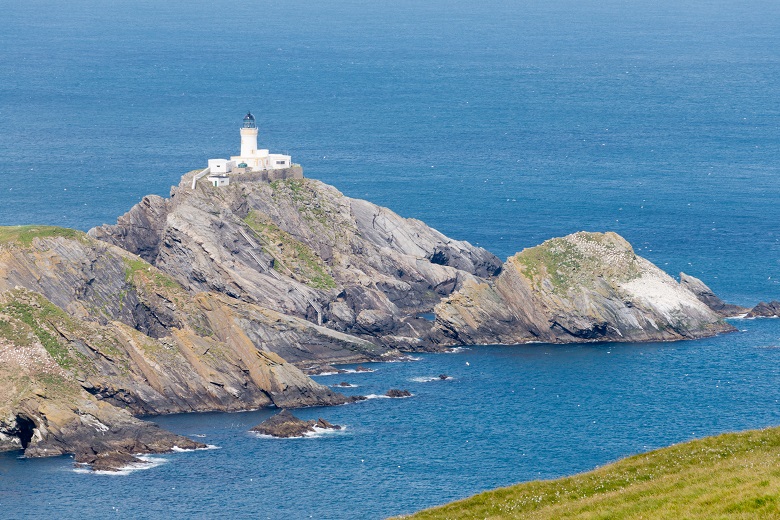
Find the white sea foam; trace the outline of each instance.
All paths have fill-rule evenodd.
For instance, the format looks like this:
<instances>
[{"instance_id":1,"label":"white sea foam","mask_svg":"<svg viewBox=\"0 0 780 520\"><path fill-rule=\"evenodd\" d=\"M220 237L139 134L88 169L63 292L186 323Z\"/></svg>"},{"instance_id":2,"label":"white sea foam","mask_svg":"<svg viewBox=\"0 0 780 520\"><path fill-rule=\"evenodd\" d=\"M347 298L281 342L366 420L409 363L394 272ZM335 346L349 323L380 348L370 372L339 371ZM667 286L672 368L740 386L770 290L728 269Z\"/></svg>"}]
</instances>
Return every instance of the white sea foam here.
<instances>
[{"instance_id":1,"label":"white sea foam","mask_svg":"<svg viewBox=\"0 0 780 520\"><path fill-rule=\"evenodd\" d=\"M423 383L437 381L451 380L454 378L450 376L443 378L438 376L432 377L426 376L421 377L414 377L409 380L413 382Z\"/></svg>"},{"instance_id":2,"label":"white sea foam","mask_svg":"<svg viewBox=\"0 0 780 520\"><path fill-rule=\"evenodd\" d=\"M321 428L314 425L314 432L307 432L305 435L306 438L314 438L321 437L327 435L341 434L345 433L347 429L346 426L341 426L341 429Z\"/></svg>"},{"instance_id":3,"label":"white sea foam","mask_svg":"<svg viewBox=\"0 0 780 520\"><path fill-rule=\"evenodd\" d=\"M360 370L350 369L342 369L339 371L325 372L311 375L310 377L325 376L330 376L342 374L370 373L375 372L375 369L364 369Z\"/></svg>"},{"instance_id":4,"label":"white sea foam","mask_svg":"<svg viewBox=\"0 0 780 520\"><path fill-rule=\"evenodd\" d=\"M420 361L423 359L422 358L409 355L403 355L398 358L386 361L388 363L402 362L415 361Z\"/></svg>"},{"instance_id":5,"label":"white sea foam","mask_svg":"<svg viewBox=\"0 0 780 520\"><path fill-rule=\"evenodd\" d=\"M383 395L375 394L368 394L370 395L365 395L366 399L401 399L411 397L415 396L414 395L414 394L407 396L392 398L386 395L382 394Z\"/></svg>"},{"instance_id":6,"label":"white sea foam","mask_svg":"<svg viewBox=\"0 0 780 520\"><path fill-rule=\"evenodd\" d=\"M385 395L373 394L368 394L370 395L365 395L366 399L388 399L391 398Z\"/></svg>"},{"instance_id":7,"label":"white sea foam","mask_svg":"<svg viewBox=\"0 0 780 520\"><path fill-rule=\"evenodd\" d=\"M321 428L314 425L314 432L306 432L303 436L291 437L277 437L257 432L249 432L254 436L261 439L267 439L283 441L288 440L314 439L329 435L346 433L347 427L342 425L340 429Z\"/></svg>"},{"instance_id":8,"label":"white sea foam","mask_svg":"<svg viewBox=\"0 0 780 520\"><path fill-rule=\"evenodd\" d=\"M207 450L220 449L220 447L215 445L206 445L206 447L201 448L189 449L181 448L178 446L174 445L170 451L179 453L183 452L200 451Z\"/></svg>"},{"instance_id":9,"label":"white sea foam","mask_svg":"<svg viewBox=\"0 0 780 520\"><path fill-rule=\"evenodd\" d=\"M446 350L442 353L450 354L454 354L459 353L466 351L471 350L470 348L466 347L454 347Z\"/></svg>"}]
</instances>

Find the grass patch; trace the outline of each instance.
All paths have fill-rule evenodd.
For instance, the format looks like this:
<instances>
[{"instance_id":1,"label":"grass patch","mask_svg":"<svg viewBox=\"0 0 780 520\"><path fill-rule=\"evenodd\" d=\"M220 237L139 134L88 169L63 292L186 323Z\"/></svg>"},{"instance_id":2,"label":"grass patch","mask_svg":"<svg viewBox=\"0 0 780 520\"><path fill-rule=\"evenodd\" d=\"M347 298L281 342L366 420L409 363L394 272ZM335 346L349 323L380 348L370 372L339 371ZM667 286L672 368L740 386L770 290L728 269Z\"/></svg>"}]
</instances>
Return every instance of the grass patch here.
<instances>
[{"instance_id":1,"label":"grass patch","mask_svg":"<svg viewBox=\"0 0 780 520\"><path fill-rule=\"evenodd\" d=\"M596 278L601 277L621 284L641 275L632 247L627 242L614 233L594 233L580 232L573 235L549 240L538 246L526 249L510 258L538 290L546 286L552 289L553 293L564 296L572 289L583 288L593 289Z\"/></svg>"},{"instance_id":2,"label":"grass patch","mask_svg":"<svg viewBox=\"0 0 780 520\"><path fill-rule=\"evenodd\" d=\"M13 300L0 306L0 310L8 315L18 319L29 327L45 349L61 367L67 370L76 367L79 360L75 357L81 354L72 352L67 346L61 343L56 335L51 332L44 324L52 319L68 321L68 317L63 311L47 300L38 297L34 304L18 300Z\"/></svg>"},{"instance_id":3,"label":"grass patch","mask_svg":"<svg viewBox=\"0 0 780 520\"><path fill-rule=\"evenodd\" d=\"M255 211L251 211L243 220L257 235L262 241L264 250L274 258L274 268L282 273L290 275L313 288L325 290L335 288L337 284L328 271L326 266L319 256L310 248L273 224L267 217ZM294 182L292 181L275 181L279 182Z\"/></svg>"},{"instance_id":4,"label":"grass patch","mask_svg":"<svg viewBox=\"0 0 780 520\"><path fill-rule=\"evenodd\" d=\"M147 262L141 259L124 257L123 259L125 266L125 280L127 283L135 286L142 281L150 282L157 288L178 289L182 289L181 285L171 277L154 268Z\"/></svg>"},{"instance_id":5,"label":"grass patch","mask_svg":"<svg viewBox=\"0 0 780 520\"><path fill-rule=\"evenodd\" d=\"M4 339L15 345L24 347L32 345L33 341L31 337L30 331L23 326L20 326L18 320L7 320L0 316L0 338Z\"/></svg>"},{"instance_id":6,"label":"grass patch","mask_svg":"<svg viewBox=\"0 0 780 520\"><path fill-rule=\"evenodd\" d=\"M72 229L53 226L45 226L28 225L24 226L0 226L0 244L18 243L24 246L30 246L34 238L62 237L72 239L82 239L85 235L83 232Z\"/></svg>"},{"instance_id":7,"label":"grass patch","mask_svg":"<svg viewBox=\"0 0 780 520\"><path fill-rule=\"evenodd\" d=\"M582 518L637 519L641 518L666 519L745 519L780 518L780 427L705 438L627 458L587 473L555 480L530 482L479 494L467 499L418 513L409 517L417 520L482 518L487 519L553 519Z\"/></svg>"},{"instance_id":8,"label":"grass patch","mask_svg":"<svg viewBox=\"0 0 780 520\"><path fill-rule=\"evenodd\" d=\"M574 283L576 277L572 275L581 269L584 256L574 245L562 239L555 239L539 246L527 249L515 255L514 261L523 267L523 271L529 279L536 281L545 277L549 278L556 292L566 292Z\"/></svg>"}]
</instances>

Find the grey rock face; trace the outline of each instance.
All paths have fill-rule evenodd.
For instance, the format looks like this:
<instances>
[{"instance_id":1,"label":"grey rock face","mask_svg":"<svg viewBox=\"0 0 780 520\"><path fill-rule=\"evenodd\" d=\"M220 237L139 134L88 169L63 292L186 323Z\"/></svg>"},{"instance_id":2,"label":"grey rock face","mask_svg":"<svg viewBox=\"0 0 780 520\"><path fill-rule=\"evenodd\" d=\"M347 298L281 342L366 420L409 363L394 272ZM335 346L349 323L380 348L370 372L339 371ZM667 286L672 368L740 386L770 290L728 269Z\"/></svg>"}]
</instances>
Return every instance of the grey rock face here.
<instances>
[{"instance_id":1,"label":"grey rock face","mask_svg":"<svg viewBox=\"0 0 780 520\"><path fill-rule=\"evenodd\" d=\"M739 306L726 303L722 299L715 295L711 289L699 279L681 272L680 275L680 281L681 285L690 291L701 301L716 313L723 317L731 317L740 315L746 313L749 309Z\"/></svg>"},{"instance_id":2,"label":"grey rock face","mask_svg":"<svg viewBox=\"0 0 780 520\"><path fill-rule=\"evenodd\" d=\"M424 347L424 334L408 320L419 312L430 312L440 299L461 287L464 282L491 276L499 271L502 264L495 256L466 242L454 241L414 219L404 219L393 212L370 203L345 197L334 188L312 179L272 182L232 182L229 187L216 188L202 182L192 191L189 173L165 204L159 201L143 201L120 219L116 225L91 229L90 235L143 256L192 291L210 290L383 344L401 344L406 348ZM139 228L156 231L136 233Z\"/></svg>"},{"instance_id":3,"label":"grey rock face","mask_svg":"<svg viewBox=\"0 0 780 520\"><path fill-rule=\"evenodd\" d=\"M764 302L760 302L744 316L748 318L765 317L780 317L780 301L772 301L768 303Z\"/></svg>"},{"instance_id":4,"label":"grey rock face","mask_svg":"<svg viewBox=\"0 0 780 520\"><path fill-rule=\"evenodd\" d=\"M499 277L493 282L471 282L436 307L436 325L443 342L486 344L495 343L611 341L651 341L693 338L734 330L691 292L646 260L636 255L626 241L614 233L586 233L582 232L549 241L511 257L505 264Z\"/></svg>"},{"instance_id":5,"label":"grey rock face","mask_svg":"<svg viewBox=\"0 0 780 520\"><path fill-rule=\"evenodd\" d=\"M111 245L83 236L76 239L58 238L35 238L29 246L6 245L0 255L0 313L5 312L10 320L28 320L21 327L47 339L61 351L70 375L97 399L143 414L217 410L237 410L272 405L292 407L346 403L345 397L309 379L299 369L279 356L276 351L299 357L315 356L325 358L382 359L374 344L302 320L215 293L190 294L173 279L133 255Z\"/></svg>"},{"instance_id":6,"label":"grey rock face","mask_svg":"<svg viewBox=\"0 0 780 520\"><path fill-rule=\"evenodd\" d=\"M69 453L75 454L76 463L95 464L94 469L115 470L131 462L139 462L132 454L169 452L175 447L186 449L205 447L201 444L163 430L151 423L134 418L126 411L99 400L84 390L70 371L64 367L75 361L58 348L51 331L42 330L37 320L30 319L34 310L31 306L21 307L19 299L9 300L5 294L0 319L1 326L0 337L0 450L22 449L27 457L54 456ZM15 310L24 311L21 319L16 316ZM10 312L7 307L9 303L15 307Z\"/></svg>"}]
</instances>

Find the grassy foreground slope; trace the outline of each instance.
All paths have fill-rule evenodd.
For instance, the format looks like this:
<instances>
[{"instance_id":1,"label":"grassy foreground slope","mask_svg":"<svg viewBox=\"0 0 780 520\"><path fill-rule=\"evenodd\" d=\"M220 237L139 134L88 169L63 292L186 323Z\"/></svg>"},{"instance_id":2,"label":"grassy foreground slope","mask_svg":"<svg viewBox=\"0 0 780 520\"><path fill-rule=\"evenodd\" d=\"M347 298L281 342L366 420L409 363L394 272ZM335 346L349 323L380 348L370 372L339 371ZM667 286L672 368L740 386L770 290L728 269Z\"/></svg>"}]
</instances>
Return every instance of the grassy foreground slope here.
<instances>
[{"instance_id":1,"label":"grassy foreground slope","mask_svg":"<svg viewBox=\"0 0 780 520\"><path fill-rule=\"evenodd\" d=\"M423 511L409 517L415 519L494 519L517 518L530 519L567 518L590 519L743 519L780 518L780 428L725 434L688 442L630 457L586 473L555 480L530 482L486 492L443 506Z\"/></svg>"}]
</instances>

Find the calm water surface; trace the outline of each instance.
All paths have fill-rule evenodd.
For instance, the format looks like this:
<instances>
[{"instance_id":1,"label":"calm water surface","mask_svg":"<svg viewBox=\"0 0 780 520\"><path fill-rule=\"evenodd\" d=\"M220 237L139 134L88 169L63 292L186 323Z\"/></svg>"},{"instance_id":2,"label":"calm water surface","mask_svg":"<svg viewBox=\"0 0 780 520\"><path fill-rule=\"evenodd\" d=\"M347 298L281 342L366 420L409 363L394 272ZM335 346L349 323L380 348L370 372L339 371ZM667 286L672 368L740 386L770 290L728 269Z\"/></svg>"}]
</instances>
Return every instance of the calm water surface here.
<instances>
[{"instance_id":1,"label":"calm water surface","mask_svg":"<svg viewBox=\"0 0 780 520\"><path fill-rule=\"evenodd\" d=\"M349 1L223 2L130 0L119 5L91 0L0 2L4 30L0 31L0 224L47 223L86 229L115 219L148 193L166 194L184 172L238 152L238 125L247 108L258 116L261 144L291 154L309 176L428 223L452 237L477 243L504 257L547 238L581 230L620 232L642 254L672 274L682 270L701 278L726 299L743 305L780 297L780 187L777 157L780 151L780 5L770 0L660 2L488 1L371 2ZM0 455L0 504L6 516L163 517L375 518L410 511L507 483L579 472L625 455L708 434L778 424L780 320L736 322L740 334L680 344L482 347L456 354L423 356L416 362L379 365L375 373L319 378L330 385L345 379L358 385L355 393L382 393L391 387L408 387L416 396L401 400L376 399L356 405L299 412L347 425L347 431L313 439L282 441L255 438L245 431L272 413L208 414L157 418L162 426L204 439L220 449L158 457L165 462L151 469L113 477L73 473L70 459L18 460L18 454ZM416 382L443 372L454 376L452 381Z\"/></svg>"}]
</instances>

